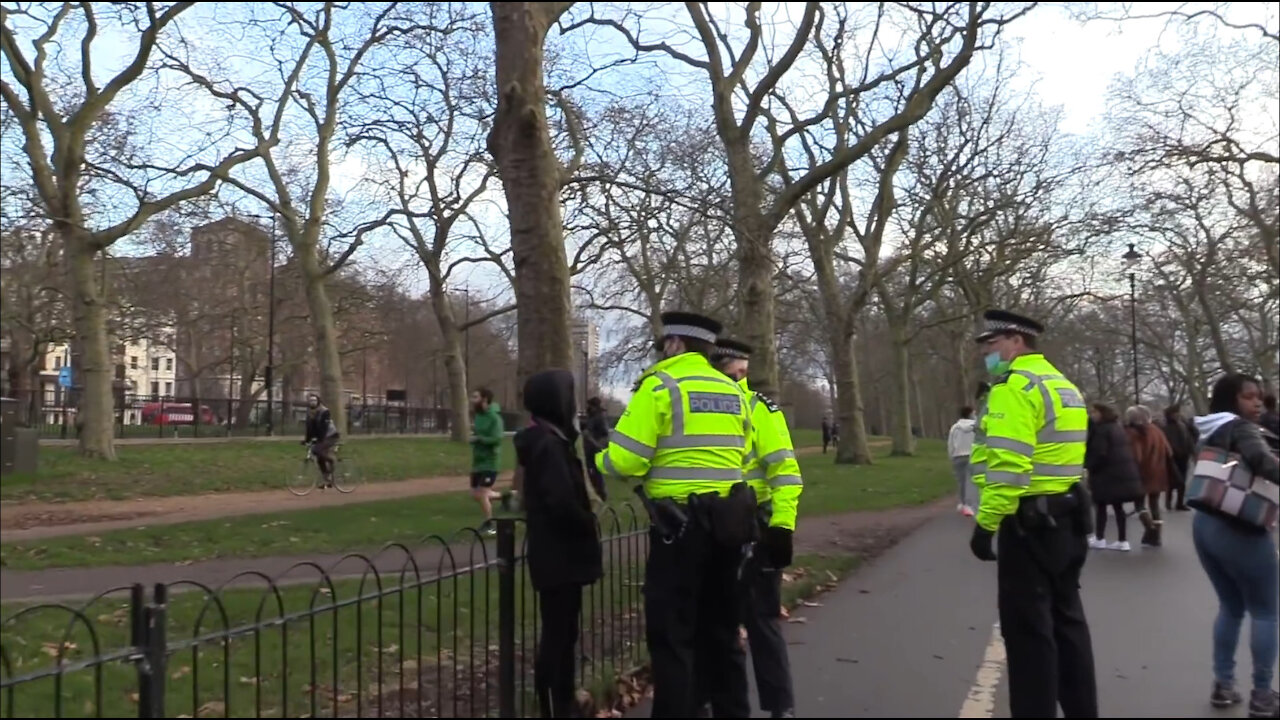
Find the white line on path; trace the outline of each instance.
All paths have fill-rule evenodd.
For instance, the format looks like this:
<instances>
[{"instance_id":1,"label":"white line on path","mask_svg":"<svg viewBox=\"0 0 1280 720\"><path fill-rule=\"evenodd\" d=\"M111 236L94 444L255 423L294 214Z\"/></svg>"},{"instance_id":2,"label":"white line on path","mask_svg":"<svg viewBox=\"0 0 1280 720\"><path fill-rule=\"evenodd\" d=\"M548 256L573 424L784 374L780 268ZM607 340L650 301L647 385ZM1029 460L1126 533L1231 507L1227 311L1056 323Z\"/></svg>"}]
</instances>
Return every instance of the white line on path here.
<instances>
[{"instance_id":1,"label":"white line on path","mask_svg":"<svg viewBox=\"0 0 1280 720\"><path fill-rule=\"evenodd\" d=\"M958 718L992 718L995 709L997 688L1003 675L1006 659L1006 655L999 624L995 623L990 640L986 648L982 664L978 668L974 682L959 712Z\"/></svg>"}]
</instances>

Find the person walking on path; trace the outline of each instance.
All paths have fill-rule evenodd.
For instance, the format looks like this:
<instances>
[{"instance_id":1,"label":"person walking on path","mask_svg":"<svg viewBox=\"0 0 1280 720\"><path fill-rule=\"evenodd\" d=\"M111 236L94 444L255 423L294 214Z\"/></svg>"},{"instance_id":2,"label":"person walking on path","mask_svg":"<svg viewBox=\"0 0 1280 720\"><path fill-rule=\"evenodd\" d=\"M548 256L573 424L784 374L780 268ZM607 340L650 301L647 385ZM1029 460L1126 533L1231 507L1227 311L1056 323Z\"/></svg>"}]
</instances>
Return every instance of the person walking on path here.
<instances>
[{"instance_id":1,"label":"person walking on path","mask_svg":"<svg viewBox=\"0 0 1280 720\"><path fill-rule=\"evenodd\" d=\"M501 495L494 490L500 465L500 450L504 435L504 428L499 405L494 401L492 391L481 386L470 395L474 413L473 426L470 442L472 449L472 461L470 484L473 496L480 506L484 517L481 532L493 536L496 532L492 522L492 501Z\"/></svg>"},{"instance_id":2,"label":"person walking on path","mask_svg":"<svg viewBox=\"0 0 1280 720\"><path fill-rule=\"evenodd\" d=\"M1164 408L1164 423L1161 428L1171 449L1173 466L1170 472L1169 489L1165 497L1165 507L1167 511L1189 511L1185 502L1186 478L1195 444L1192 431L1182 413L1180 404L1176 403Z\"/></svg>"},{"instance_id":3,"label":"person walking on path","mask_svg":"<svg viewBox=\"0 0 1280 720\"><path fill-rule=\"evenodd\" d=\"M532 417L531 424L518 432L514 438L527 526L527 558L531 583L537 595L542 623L534 669L536 692L542 718L565 718L574 715L575 673L575 651L579 633L583 588L602 578L602 555L598 528L585 483L584 467L576 448L575 407L573 373L558 368L534 374L524 383L523 404Z\"/></svg>"},{"instance_id":4,"label":"person walking on path","mask_svg":"<svg viewBox=\"0 0 1280 720\"><path fill-rule=\"evenodd\" d=\"M1080 391L1036 349L1043 324L1008 311L994 310L985 313L986 329L976 339L984 348L987 371L995 378L983 417L986 456L985 484L970 547L974 555L984 561L997 561L999 622L1006 648L1011 718L1056 718L1059 706L1066 718L1099 718L1092 640L1079 593L1081 571L1088 555L1087 537L1092 531L1092 504L1081 481L1087 436L1088 413ZM998 529L999 555L991 549Z\"/></svg>"},{"instance_id":5,"label":"person walking on path","mask_svg":"<svg viewBox=\"0 0 1280 720\"><path fill-rule=\"evenodd\" d=\"M1131 406L1126 412L1126 430L1143 483L1144 495L1137 504L1140 519L1145 529L1141 541L1143 545L1155 547L1160 546L1163 522L1161 518L1159 505L1160 495L1168 491L1170 468L1173 462L1172 451L1164 435L1151 421L1151 412L1145 406Z\"/></svg>"},{"instance_id":6,"label":"person walking on path","mask_svg":"<svg viewBox=\"0 0 1280 720\"><path fill-rule=\"evenodd\" d=\"M1245 613L1251 616L1250 649L1253 663L1252 686L1248 710L1251 718L1280 717L1280 703L1271 684L1280 641L1277 618L1280 610L1280 581L1276 545L1270 529L1250 525L1192 497L1189 502L1195 510L1192 533L1195 551L1219 598L1219 608L1213 627L1213 685L1209 703L1220 709L1241 703L1244 699L1235 688L1235 656ZM1258 380L1238 373L1221 378L1213 387L1208 415L1194 419L1204 445L1235 454L1255 478L1254 482L1267 481L1280 484L1280 463L1270 451L1256 424L1262 412Z\"/></svg>"},{"instance_id":7,"label":"person walking on path","mask_svg":"<svg viewBox=\"0 0 1280 720\"><path fill-rule=\"evenodd\" d=\"M1089 487L1096 510L1095 533L1088 539L1091 548L1130 551L1131 546L1127 539L1127 525L1124 504L1140 500L1144 491L1140 474L1127 437L1115 409L1105 404L1095 403L1092 407L1085 459ZM1112 508L1117 528L1117 539L1111 543L1105 541L1108 508Z\"/></svg>"},{"instance_id":8,"label":"person walking on path","mask_svg":"<svg viewBox=\"0 0 1280 720\"><path fill-rule=\"evenodd\" d=\"M826 454L832 439L832 422L829 415L824 415L821 425L823 455Z\"/></svg>"},{"instance_id":9,"label":"person walking on path","mask_svg":"<svg viewBox=\"0 0 1280 720\"><path fill-rule=\"evenodd\" d=\"M974 441L975 421L973 417L974 409L970 406L965 406L960 409L960 416L950 429L948 437L948 451L958 486L958 500L957 511L968 517L974 516L974 509L978 504L978 491L973 482L970 471L970 457Z\"/></svg>"}]
</instances>

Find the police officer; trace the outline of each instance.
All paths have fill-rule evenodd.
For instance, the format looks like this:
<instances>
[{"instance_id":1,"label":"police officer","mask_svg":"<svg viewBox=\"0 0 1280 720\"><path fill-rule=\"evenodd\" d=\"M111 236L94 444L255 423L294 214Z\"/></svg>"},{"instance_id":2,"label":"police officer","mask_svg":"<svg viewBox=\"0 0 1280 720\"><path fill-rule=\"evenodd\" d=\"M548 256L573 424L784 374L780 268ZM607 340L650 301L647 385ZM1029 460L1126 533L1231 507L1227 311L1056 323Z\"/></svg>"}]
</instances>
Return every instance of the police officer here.
<instances>
[{"instance_id":1,"label":"police officer","mask_svg":"<svg viewBox=\"0 0 1280 720\"><path fill-rule=\"evenodd\" d=\"M1033 319L997 309L984 314L986 328L976 339L983 346L985 365L994 379L982 420L985 456L984 488L970 547L979 560L996 561L991 542L998 530L998 600L1001 629L1007 651L1011 718L1056 718L1059 704L1066 718L1098 718L1098 708L1091 638L1079 593L1079 579L1087 553L1087 536L1091 531L1089 499L1081 481L1088 419L1086 406L1079 390L1035 349L1044 327Z\"/></svg>"},{"instance_id":2,"label":"police officer","mask_svg":"<svg viewBox=\"0 0 1280 720\"><path fill-rule=\"evenodd\" d=\"M746 398L740 386L714 369L708 360L722 325L697 314L670 312L662 315L661 360L646 372L596 464L605 476L643 479L640 496L652 520L645 584L646 633L654 681L653 717L690 718L696 714L699 694L710 701L716 717L750 717L744 652L738 643L740 573L746 550L756 538L754 493L742 477L746 454L750 451L750 428Z\"/></svg>"},{"instance_id":3,"label":"police officer","mask_svg":"<svg viewBox=\"0 0 1280 720\"><path fill-rule=\"evenodd\" d=\"M751 347L745 343L723 338L718 341L714 357L717 368L740 384L749 397L753 452L748 454L744 475L757 494L761 535L745 573L746 597L744 616L761 708L776 718L795 718L795 704L788 656L781 623L781 570L791 564L793 552L792 536L795 528L798 500L803 488L802 479L785 417L778 406L765 396L748 388L747 379Z\"/></svg>"}]
</instances>

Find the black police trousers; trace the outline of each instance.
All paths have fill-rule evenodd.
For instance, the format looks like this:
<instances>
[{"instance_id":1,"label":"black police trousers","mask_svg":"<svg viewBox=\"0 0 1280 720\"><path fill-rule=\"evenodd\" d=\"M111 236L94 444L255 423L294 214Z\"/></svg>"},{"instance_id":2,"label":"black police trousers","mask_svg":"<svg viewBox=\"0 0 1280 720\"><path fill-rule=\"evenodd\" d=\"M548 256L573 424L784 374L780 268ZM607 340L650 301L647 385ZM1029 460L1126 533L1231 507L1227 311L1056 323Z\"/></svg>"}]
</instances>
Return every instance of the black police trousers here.
<instances>
[{"instance_id":1,"label":"black police trousers","mask_svg":"<svg viewBox=\"0 0 1280 720\"><path fill-rule=\"evenodd\" d=\"M795 708L795 704L787 648L782 632L781 613L781 570L763 567L754 557L747 569L748 597L745 620L757 690L761 709L773 713Z\"/></svg>"},{"instance_id":2,"label":"black police trousers","mask_svg":"<svg viewBox=\"0 0 1280 720\"><path fill-rule=\"evenodd\" d=\"M739 628L741 550L717 545L704 525L696 520L690 522L683 535L667 543L656 529L650 530L650 547L644 588L647 642L652 666L654 690L652 718L694 718L698 713L700 700L709 700L715 717L750 718L745 653L739 642Z\"/></svg>"},{"instance_id":3,"label":"black police trousers","mask_svg":"<svg viewBox=\"0 0 1280 720\"><path fill-rule=\"evenodd\" d=\"M1056 527L1025 528L1015 516L1004 519L997 537L999 620L1006 649L1011 718L1055 718L1060 705L1065 718L1099 718L1095 671L1090 632L1079 593L1079 579L1087 554L1087 538L1071 516L1056 517Z\"/></svg>"}]
</instances>

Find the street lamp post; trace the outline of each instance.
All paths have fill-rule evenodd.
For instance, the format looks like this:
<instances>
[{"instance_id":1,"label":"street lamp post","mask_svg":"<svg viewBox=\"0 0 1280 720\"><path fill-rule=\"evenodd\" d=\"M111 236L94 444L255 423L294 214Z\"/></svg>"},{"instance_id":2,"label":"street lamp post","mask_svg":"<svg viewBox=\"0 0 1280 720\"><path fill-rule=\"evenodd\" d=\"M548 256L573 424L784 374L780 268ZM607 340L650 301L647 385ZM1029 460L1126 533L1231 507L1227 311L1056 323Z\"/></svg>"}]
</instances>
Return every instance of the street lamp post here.
<instances>
[{"instance_id":1,"label":"street lamp post","mask_svg":"<svg viewBox=\"0 0 1280 720\"><path fill-rule=\"evenodd\" d=\"M268 356L264 377L267 387L268 414L266 432L267 436L272 436L274 431L274 342L276 257L275 253L276 241L276 227L274 215L271 219L269 289L268 328Z\"/></svg>"},{"instance_id":2,"label":"street lamp post","mask_svg":"<svg viewBox=\"0 0 1280 720\"><path fill-rule=\"evenodd\" d=\"M1140 395L1138 361L1138 352L1136 318L1136 268L1141 259L1141 255L1136 250L1134 244L1130 242L1128 251L1124 254L1123 259L1128 270L1128 277L1130 289L1131 331L1131 356L1134 399L1134 405L1140 404Z\"/></svg>"},{"instance_id":3,"label":"street lamp post","mask_svg":"<svg viewBox=\"0 0 1280 720\"><path fill-rule=\"evenodd\" d=\"M464 308L465 317L464 324L464 370L467 377L470 377L471 372L470 359L470 312L469 289L464 287L463 291L465 307Z\"/></svg>"},{"instance_id":4,"label":"street lamp post","mask_svg":"<svg viewBox=\"0 0 1280 720\"><path fill-rule=\"evenodd\" d=\"M582 366L583 376L581 393L583 414L587 409L587 400L590 393L589 368L589 352L585 345L585 341L582 350Z\"/></svg>"}]
</instances>

